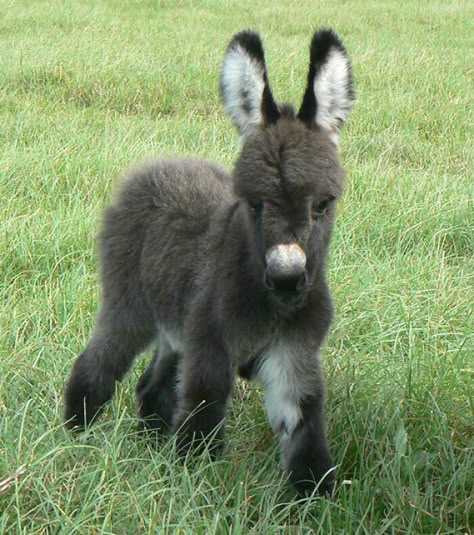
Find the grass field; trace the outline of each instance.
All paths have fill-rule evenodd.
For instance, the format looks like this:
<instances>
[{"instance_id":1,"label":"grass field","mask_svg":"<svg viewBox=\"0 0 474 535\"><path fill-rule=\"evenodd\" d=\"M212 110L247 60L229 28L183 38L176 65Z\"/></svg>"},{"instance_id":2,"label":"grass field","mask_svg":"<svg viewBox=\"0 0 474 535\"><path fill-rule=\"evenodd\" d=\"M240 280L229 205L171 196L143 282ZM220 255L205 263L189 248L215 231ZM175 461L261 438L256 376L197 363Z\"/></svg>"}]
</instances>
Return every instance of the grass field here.
<instances>
[{"instance_id":1,"label":"grass field","mask_svg":"<svg viewBox=\"0 0 474 535\"><path fill-rule=\"evenodd\" d=\"M474 532L474 305L473 8L468 1L343 1L255 2L135 0L82 2L0 0L0 404L0 533L92 533L275 534L314 533L343 534L465 534ZM238 383L229 418L226 450L219 462L211 463L205 456L184 465L176 459L171 439L156 449L136 433L134 384L147 359L140 360L95 428L75 439L62 426L62 391L73 361L87 341L99 302L95 242L102 207L108 202L116 179L128 166L152 155L197 155L231 166L237 154L237 137L221 110L217 89L220 64L226 44L235 31L250 26L263 34L271 83L277 98L299 104L304 89L310 36L319 25L331 25L341 34L353 59L358 101L341 141L341 153L349 177L332 247L330 277L338 314L323 354L328 386L327 412L331 447L339 467L335 497L297 500L280 470L278 453L261 405L261 392L253 385Z\"/></svg>"}]
</instances>

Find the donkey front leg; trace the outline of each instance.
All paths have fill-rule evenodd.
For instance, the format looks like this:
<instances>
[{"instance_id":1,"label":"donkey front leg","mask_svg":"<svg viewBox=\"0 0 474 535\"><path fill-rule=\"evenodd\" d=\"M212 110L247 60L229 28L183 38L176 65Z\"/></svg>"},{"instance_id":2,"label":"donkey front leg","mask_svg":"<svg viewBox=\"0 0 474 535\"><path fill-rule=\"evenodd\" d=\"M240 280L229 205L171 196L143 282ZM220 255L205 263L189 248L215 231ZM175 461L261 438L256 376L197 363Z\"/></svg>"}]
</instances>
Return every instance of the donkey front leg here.
<instances>
[{"instance_id":1,"label":"donkey front leg","mask_svg":"<svg viewBox=\"0 0 474 535\"><path fill-rule=\"evenodd\" d=\"M263 384L265 391L265 404L271 427L279 436L281 447L283 464L293 485L301 495L309 494L316 488L320 494L331 494L334 483L334 466L327 442L323 412L324 389L318 362L313 358L307 360L304 367L290 348L282 344L275 347L264 356L256 371L256 379Z\"/></svg>"},{"instance_id":2,"label":"donkey front leg","mask_svg":"<svg viewBox=\"0 0 474 535\"><path fill-rule=\"evenodd\" d=\"M193 447L199 452L209 439L209 450L214 457L223 446L224 424L228 401L233 385L233 376L230 361L223 347L213 341L206 341L205 345L198 347L193 351L186 352L181 363L181 376L178 391L178 408L175 416L174 427L178 436L178 449L183 455Z\"/></svg>"},{"instance_id":3,"label":"donkey front leg","mask_svg":"<svg viewBox=\"0 0 474 535\"><path fill-rule=\"evenodd\" d=\"M319 494L331 495L334 487L335 467L329 449L325 428L325 424L323 416L322 396L316 395L308 398L300 403L301 418L292 433L287 433L283 429L281 436L282 457L285 468L289 474L289 478L299 494L304 495L310 494L316 487Z\"/></svg>"}]
</instances>

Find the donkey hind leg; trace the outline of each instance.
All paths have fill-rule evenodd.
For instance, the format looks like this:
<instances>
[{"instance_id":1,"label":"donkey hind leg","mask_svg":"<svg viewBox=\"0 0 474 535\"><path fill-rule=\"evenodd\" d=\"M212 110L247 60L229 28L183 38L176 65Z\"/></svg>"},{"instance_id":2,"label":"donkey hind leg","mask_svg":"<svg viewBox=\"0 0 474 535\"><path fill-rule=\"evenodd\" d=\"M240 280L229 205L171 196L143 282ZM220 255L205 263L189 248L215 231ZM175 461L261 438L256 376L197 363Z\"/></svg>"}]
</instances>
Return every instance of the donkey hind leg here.
<instances>
[{"instance_id":1,"label":"donkey hind leg","mask_svg":"<svg viewBox=\"0 0 474 535\"><path fill-rule=\"evenodd\" d=\"M331 494L334 483L334 465L329 449L325 431L323 412L323 387L319 369L313 370L313 374L301 375L295 367L293 355L283 346L267 354L260 364L257 373L256 379L263 384L265 391L265 405L271 427L279 436L284 468L288 472L290 481L300 495L306 495L316 490L321 494Z\"/></svg>"},{"instance_id":2,"label":"donkey hind leg","mask_svg":"<svg viewBox=\"0 0 474 535\"><path fill-rule=\"evenodd\" d=\"M156 431L167 431L172 427L173 416L177 402L177 379L180 354L172 349L165 336L161 333L158 347L149 365L141 376L137 384L136 391L139 414L144 421L145 428Z\"/></svg>"},{"instance_id":3,"label":"donkey hind leg","mask_svg":"<svg viewBox=\"0 0 474 535\"><path fill-rule=\"evenodd\" d=\"M112 398L115 388L115 382L121 380L130 367L136 355L146 348L156 334L156 329L151 314L147 314L138 308L136 313L132 315L131 310L117 307L113 314L111 310L104 309L99 316L94 334L85 350L78 358L74 364L65 392L65 418L67 427L81 429L93 422L101 412L104 404Z\"/></svg>"}]
</instances>

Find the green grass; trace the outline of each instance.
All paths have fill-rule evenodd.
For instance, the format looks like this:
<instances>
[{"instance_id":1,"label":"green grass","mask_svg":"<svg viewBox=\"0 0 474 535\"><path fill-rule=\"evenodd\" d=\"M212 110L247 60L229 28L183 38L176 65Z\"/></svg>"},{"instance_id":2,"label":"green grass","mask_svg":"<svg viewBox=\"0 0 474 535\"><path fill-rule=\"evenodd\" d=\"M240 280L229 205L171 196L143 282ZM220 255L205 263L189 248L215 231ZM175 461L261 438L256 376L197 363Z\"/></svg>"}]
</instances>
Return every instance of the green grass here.
<instances>
[{"instance_id":1,"label":"green grass","mask_svg":"<svg viewBox=\"0 0 474 535\"><path fill-rule=\"evenodd\" d=\"M0 533L233 533L428 534L471 533L473 529L474 437L474 244L472 7L468 1L328 1L270 2L178 1L1 1L0 6L0 282L0 481L12 477L0 490ZM327 409L330 441L339 469L335 497L297 500L280 470L277 449L266 422L258 388L238 383L228 422L227 448L221 460L212 464L205 456L184 464L176 460L172 440L155 447L137 435L133 386L146 361L140 360L95 429L74 439L62 427L62 391L73 361L91 333L98 299L95 241L101 209L109 200L116 179L128 166L152 155L195 155L231 165L237 154L236 135L221 110L217 92L220 61L232 33L247 26L263 32L270 78L277 98L299 103L304 89L310 33L319 25L333 25L342 36L353 59L359 99L340 143L348 180L332 247L330 277L338 313L323 356L328 385Z\"/></svg>"}]
</instances>

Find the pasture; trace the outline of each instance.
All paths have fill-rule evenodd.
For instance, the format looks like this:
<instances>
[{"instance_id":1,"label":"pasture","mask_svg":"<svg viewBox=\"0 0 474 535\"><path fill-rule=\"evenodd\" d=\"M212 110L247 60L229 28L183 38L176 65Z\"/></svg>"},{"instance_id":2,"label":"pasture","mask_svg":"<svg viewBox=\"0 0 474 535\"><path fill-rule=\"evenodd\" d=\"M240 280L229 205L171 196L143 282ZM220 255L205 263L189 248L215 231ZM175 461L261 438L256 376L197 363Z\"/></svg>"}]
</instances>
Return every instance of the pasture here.
<instances>
[{"instance_id":1,"label":"pasture","mask_svg":"<svg viewBox=\"0 0 474 535\"><path fill-rule=\"evenodd\" d=\"M344 1L256 2L135 0L84 2L0 0L0 435L0 533L165 533L240 534L349 533L466 534L474 530L474 241L472 8L467 1ZM299 105L305 87L310 39L317 26L333 26L344 41L353 63L358 101L341 136L341 158L347 172L346 192L339 206L328 271L337 313L322 356L328 386L326 408L330 446L338 466L335 496L298 499L281 472L276 443L268 427L258 386L238 381L228 418L226 452L214 463L205 454L183 464L176 456L172 440L153 445L138 433L134 387L151 354L139 360L94 428L75 438L63 427L63 389L73 361L88 341L99 302L96 240L101 214L122 171L151 156L193 155L231 166L238 152L237 135L222 110L218 92L219 71L226 45L236 31L249 27L261 32L274 98Z\"/></svg>"}]
</instances>

